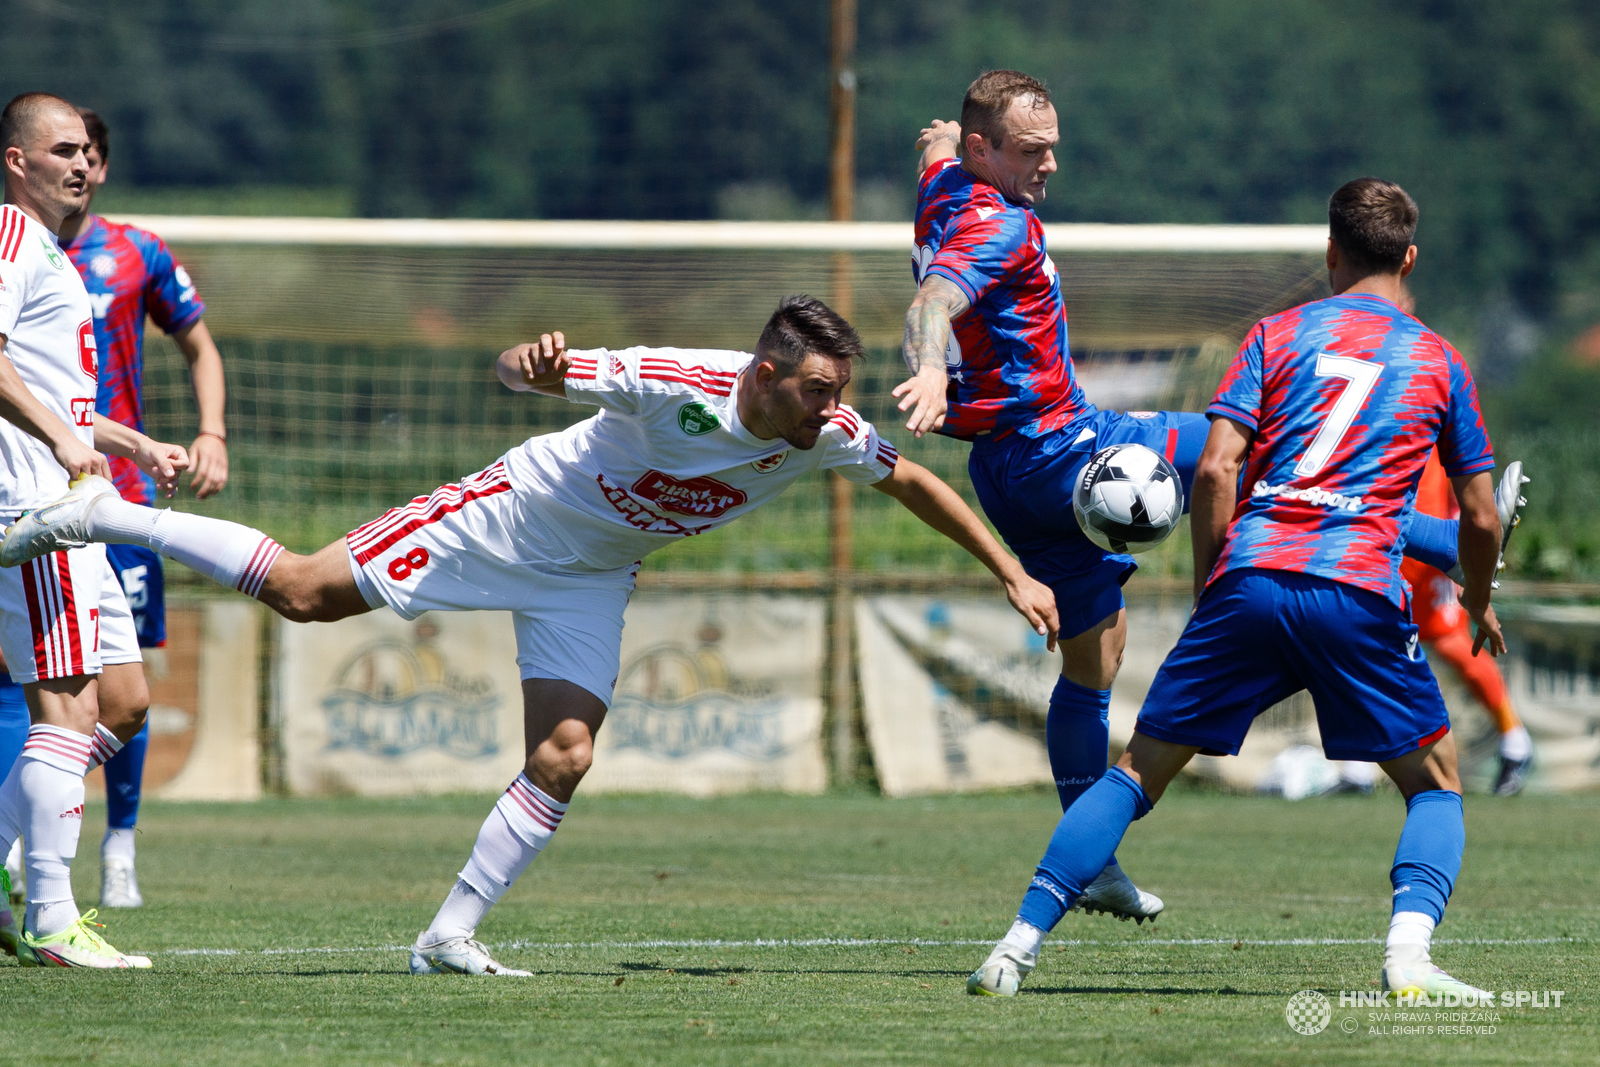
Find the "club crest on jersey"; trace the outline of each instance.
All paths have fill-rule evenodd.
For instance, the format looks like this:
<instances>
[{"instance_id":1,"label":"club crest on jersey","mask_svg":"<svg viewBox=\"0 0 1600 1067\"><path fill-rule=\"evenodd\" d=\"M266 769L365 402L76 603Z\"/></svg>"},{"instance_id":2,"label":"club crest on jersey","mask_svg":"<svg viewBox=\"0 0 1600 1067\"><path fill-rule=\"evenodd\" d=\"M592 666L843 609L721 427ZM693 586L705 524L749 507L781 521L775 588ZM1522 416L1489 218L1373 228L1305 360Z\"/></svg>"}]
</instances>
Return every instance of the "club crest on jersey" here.
<instances>
[{"instance_id":1,"label":"club crest on jersey","mask_svg":"<svg viewBox=\"0 0 1600 1067\"><path fill-rule=\"evenodd\" d=\"M677 419L680 428L687 434L693 436L703 435L717 429L720 424L717 414L704 402L694 401L684 405L678 410Z\"/></svg>"},{"instance_id":2,"label":"club crest on jersey","mask_svg":"<svg viewBox=\"0 0 1600 1067\"><path fill-rule=\"evenodd\" d=\"M769 473L781 467L787 458L788 451L786 450L752 462L751 467L758 473Z\"/></svg>"},{"instance_id":3,"label":"club crest on jersey","mask_svg":"<svg viewBox=\"0 0 1600 1067\"><path fill-rule=\"evenodd\" d=\"M88 267L91 274L100 279L108 279L115 275L117 267L116 257L108 253L100 253L91 258Z\"/></svg>"},{"instance_id":4,"label":"club crest on jersey","mask_svg":"<svg viewBox=\"0 0 1600 1067\"><path fill-rule=\"evenodd\" d=\"M630 491L634 496L666 511L704 518L715 518L747 502L748 496L742 491L707 475L684 480L656 470L649 470L636 481Z\"/></svg>"},{"instance_id":5,"label":"club crest on jersey","mask_svg":"<svg viewBox=\"0 0 1600 1067\"><path fill-rule=\"evenodd\" d=\"M48 238L40 237L41 244L44 249L46 257L53 267L59 270L64 268L65 262L63 258L57 249Z\"/></svg>"}]
</instances>

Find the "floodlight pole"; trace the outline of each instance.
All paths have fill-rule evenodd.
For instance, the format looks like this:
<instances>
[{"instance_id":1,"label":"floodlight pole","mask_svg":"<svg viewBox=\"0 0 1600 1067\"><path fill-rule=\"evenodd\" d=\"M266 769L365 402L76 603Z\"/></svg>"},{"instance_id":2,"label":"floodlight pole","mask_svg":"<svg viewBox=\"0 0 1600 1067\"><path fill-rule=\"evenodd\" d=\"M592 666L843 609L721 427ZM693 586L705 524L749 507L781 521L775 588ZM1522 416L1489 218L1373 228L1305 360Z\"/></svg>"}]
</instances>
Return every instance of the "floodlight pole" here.
<instances>
[{"instance_id":1,"label":"floodlight pole","mask_svg":"<svg viewBox=\"0 0 1600 1067\"><path fill-rule=\"evenodd\" d=\"M852 484L836 472L832 476L830 503L830 665L829 692L833 723L832 742L835 784L845 784L855 781L855 710L853 608L850 585L852 565ZM831 128L830 180L830 217L835 222L853 222L854 210L855 57L857 33L857 0L830 0L831 30L830 106ZM853 318L853 256L847 252L833 253L831 302L834 310L848 320Z\"/></svg>"}]
</instances>

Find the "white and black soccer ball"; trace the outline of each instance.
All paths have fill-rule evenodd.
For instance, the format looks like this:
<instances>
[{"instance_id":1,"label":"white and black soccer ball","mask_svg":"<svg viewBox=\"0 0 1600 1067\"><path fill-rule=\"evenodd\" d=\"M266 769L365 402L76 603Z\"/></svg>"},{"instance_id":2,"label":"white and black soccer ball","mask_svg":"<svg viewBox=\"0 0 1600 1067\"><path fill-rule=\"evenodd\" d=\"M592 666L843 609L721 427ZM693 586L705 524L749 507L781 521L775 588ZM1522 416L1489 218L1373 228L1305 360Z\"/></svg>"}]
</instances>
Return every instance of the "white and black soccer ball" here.
<instances>
[{"instance_id":1,"label":"white and black soccer ball","mask_svg":"<svg viewBox=\"0 0 1600 1067\"><path fill-rule=\"evenodd\" d=\"M1158 546L1176 527L1183 512L1183 492L1176 468L1157 452L1138 444L1118 444L1099 450L1084 468L1074 488L1073 507L1081 530L1097 545L1112 552L1137 554Z\"/></svg>"}]
</instances>

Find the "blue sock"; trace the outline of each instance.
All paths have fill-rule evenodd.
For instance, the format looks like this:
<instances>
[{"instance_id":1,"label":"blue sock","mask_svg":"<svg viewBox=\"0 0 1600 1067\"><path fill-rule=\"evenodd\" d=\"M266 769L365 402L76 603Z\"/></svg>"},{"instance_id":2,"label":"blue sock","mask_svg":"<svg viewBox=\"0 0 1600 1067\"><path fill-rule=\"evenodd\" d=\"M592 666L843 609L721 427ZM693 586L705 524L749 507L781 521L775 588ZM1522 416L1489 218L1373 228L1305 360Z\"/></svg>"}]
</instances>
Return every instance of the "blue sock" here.
<instances>
[{"instance_id":1,"label":"blue sock","mask_svg":"<svg viewBox=\"0 0 1600 1067\"><path fill-rule=\"evenodd\" d=\"M130 830L136 826L142 787L142 778L149 732L148 722L135 737L128 741L104 766L106 789L108 830Z\"/></svg>"},{"instance_id":2,"label":"blue sock","mask_svg":"<svg viewBox=\"0 0 1600 1067\"><path fill-rule=\"evenodd\" d=\"M1440 922L1462 864L1465 842L1465 832L1461 794L1444 790L1418 792L1407 801L1407 817L1397 846L1390 879L1394 888L1393 912L1417 912L1431 916L1436 924Z\"/></svg>"},{"instance_id":3,"label":"blue sock","mask_svg":"<svg viewBox=\"0 0 1600 1067\"><path fill-rule=\"evenodd\" d=\"M1404 555L1444 572L1452 570L1458 562L1458 545L1459 521L1442 519L1413 511L1403 536L1403 549Z\"/></svg>"},{"instance_id":4,"label":"blue sock","mask_svg":"<svg viewBox=\"0 0 1600 1067\"><path fill-rule=\"evenodd\" d=\"M1108 720L1111 690L1093 690L1077 684L1064 677L1058 678L1049 706L1046 730L1047 749L1063 812L1106 771L1109 740Z\"/></svg>"},{"instance_id":5,"label":"blue sock","mask_svg":"<svg viewBox=\"0 0 1600 1067\"><path fill-rule=\"evenodd\" d=\"M0 782L7 776L25 744L30 726L30 719L22 686L11 681L8 674L0 672Z\"/></svg>"},{"instance_id":6,"label":"blue sock","mask_svg":"<svg viewBox=\"0 0 1600 1067\"><path fill-rule=\"evenodd\" d=\"M1017 918L1041 930L1050 931L1077 901L1082 889L1106 867L1131 822L1148 813L1153 806L1140 785L1120 768L1112 767L1080 797L1061 818L1020 907Z\"/></svg>"}]
</instances>

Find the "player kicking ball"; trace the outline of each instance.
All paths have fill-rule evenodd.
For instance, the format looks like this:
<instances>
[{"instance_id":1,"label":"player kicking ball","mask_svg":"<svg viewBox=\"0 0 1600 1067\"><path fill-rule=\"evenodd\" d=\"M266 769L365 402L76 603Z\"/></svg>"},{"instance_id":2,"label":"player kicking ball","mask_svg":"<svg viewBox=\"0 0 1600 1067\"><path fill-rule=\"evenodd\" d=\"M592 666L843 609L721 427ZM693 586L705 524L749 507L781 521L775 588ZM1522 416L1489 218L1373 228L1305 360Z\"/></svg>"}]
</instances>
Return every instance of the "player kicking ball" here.
<instances>
[{"instance_id":1,"label":"player kicking ball","mask_svg":"<svg viewBox=\"0 0 1600 1067\"><path fill-rule=\"evenodd\" d=\"M332 621L386 606L409 620L429 610L505 610L513 613L524 697L527 764L490 813L458 880L410 956L412 973L527 974L498 964L473 936L482 919L552 838L587 767L618 676L623 615L643 556L682 539L715 529L763 505L804 474L829 469L884 492L977 557L999 578L1013 607L1053 646L1058 625L1054 596L1003 550L957 494L929 471L904 459L840 398L863 347L853 327L810 297L788 297L773 312L751 355L736 352L651 349L568 351L559 332L502 353L496 371L505 386L600 407L599 414L562 432L530 439L481 472L392 510L311 556L289 554L267 535L238 524L128 503L101 479L87 478L58 503L17 521L0 546L0 564L11 566L62 546L93 542L142 544L263 602L292 621Z\"/></svg>"},{"instance_id":2,"label":"player kicking ball","mask_svg":"<svg viewBox=\"0 0 1600 1067\"><path fill-rule=\"evenodd\" d=\"M1051 696L1046 722L1047 749L1063 811L1107 770L1110 695L1128 637L1122 587L1138 567L1132 555L1100 546L1080 529L1072 506L1074 488L1093 455L1114 444L1141 444L1167 459L1179 475L1186 509L1209 424L1202 413L1102 411L1087 399L1075 376L1060 280L1035 209L1057 169L1058 116L1045 85L1019 71L994 70L970 83L958 123L935 121L921 135L913 270L919 291L907 314L903 355L913 376L893 389L916 437L930 431L972 442L968 471L985 514L1031 575L1051 586L1061 610L1061 672ZM1142 922L1164 910L1162 899L1135 886L1112 857L1103 872L1083 888L1079 906ZM1404 537L1406 553L1448 572L1455 563L1455 524L1413 515Z\"/></svg>"},{"instance_id":3,"label":"player kicking ball","mask_svg":"<svg viewBox=\"0 0 1600 1067\"><path fill-rule=\"evenodd\" d=\"M1212 424L1196 472L1192 520L1197 606L1180 640L1157 672L1125 754L1062 817L1010 930L967 983L971 993L1010 996L1033 968L1043 939L1111 856L1131 822L1148 814L1170 781L1195 754L1236 755L1255 715L1304 688L1313 696L1324 750L1330 759L1377 762L1406 799L1407 816L1392 866L1393 910L1382 971L1385 990L1471 993L1475 991L1433 965L1428 948L1461 866L1465 837L1455 743L1439 688L1421 651L1399 568L1401 535L1425 463L1436 445L1461 505L1458 556L1464 573L1462 604L1480 628L1476 643L1498 656L1505 645L1489 599L1501 542L1492 473L1494 461L1469 369L1454 348L1398 307L1415 256L1416 205L1399 186L1371 177L1347 183L1331 197L1328 266L1335 295L1267 318L1252 328L1207 410Z\"/></svg>"}]
</instances>

